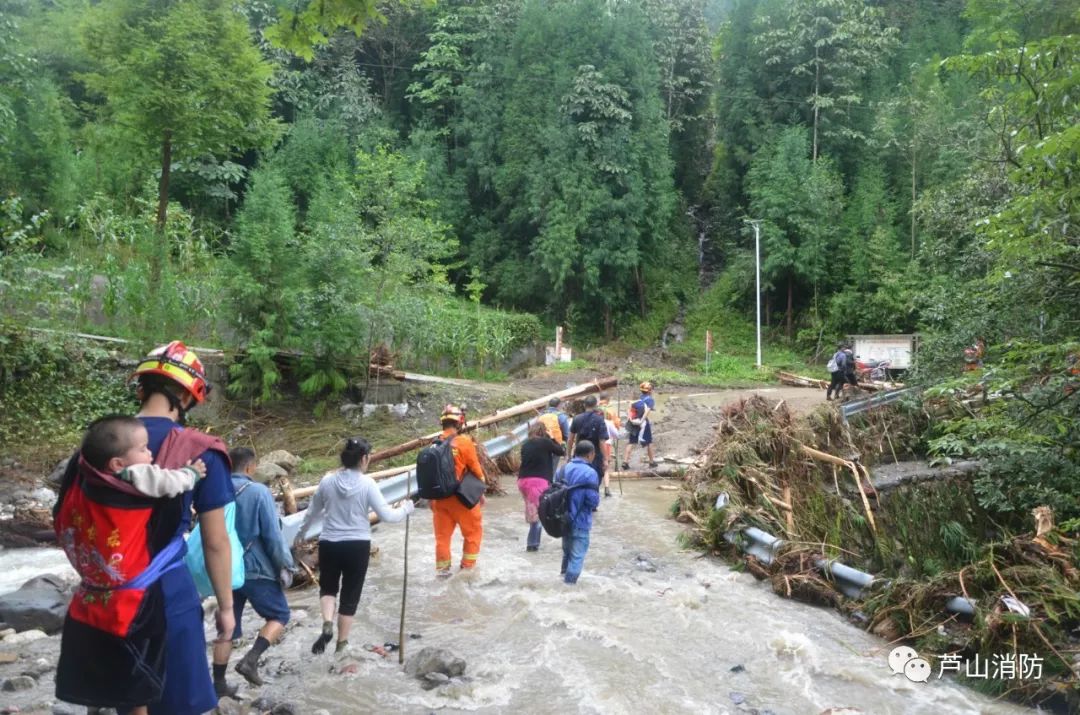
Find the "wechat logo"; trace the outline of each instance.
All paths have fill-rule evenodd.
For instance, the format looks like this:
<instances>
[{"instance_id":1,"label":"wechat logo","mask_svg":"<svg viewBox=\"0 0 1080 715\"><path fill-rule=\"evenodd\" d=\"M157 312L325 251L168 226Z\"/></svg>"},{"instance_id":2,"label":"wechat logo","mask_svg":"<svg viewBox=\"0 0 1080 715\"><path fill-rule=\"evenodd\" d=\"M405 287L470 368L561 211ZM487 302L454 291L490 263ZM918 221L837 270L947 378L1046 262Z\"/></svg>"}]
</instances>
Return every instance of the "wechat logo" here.
<instances>
[{"instance_id":1,"label":"wechat logo","mask_svg":"<svg viewBox=\"0 0 1080 715\"><path fill-rule=\"evenodd\" d=\"M931 676L932 670L930 663L919 656L915 650L907 646L898 646L891 651L888 657L889 665L893 673L897 675L902 674L913 682L927 682Z\"/></svg>"}]
</instances>

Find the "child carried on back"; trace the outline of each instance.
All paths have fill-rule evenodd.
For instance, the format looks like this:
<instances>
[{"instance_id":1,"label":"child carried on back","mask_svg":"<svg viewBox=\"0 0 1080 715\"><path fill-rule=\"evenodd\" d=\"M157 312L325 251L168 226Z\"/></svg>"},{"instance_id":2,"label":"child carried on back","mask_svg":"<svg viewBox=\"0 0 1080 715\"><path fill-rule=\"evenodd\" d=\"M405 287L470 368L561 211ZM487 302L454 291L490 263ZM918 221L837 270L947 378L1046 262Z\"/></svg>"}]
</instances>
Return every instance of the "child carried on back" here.
<instances>
[{"instance_id":1,"label":"child carried on back","mask_svg":"<svg viewBox=\"0 0 1080 715\"><path fill-rule=\"evenodd\" d=\"M157 582L167 570L182 564L183 539L174 538L154 549L154 509L189 490L207 471L200 459L180 469L168 470L153 465L145 425L135 417L112 415L96 420L88 429L80 450L74 480L61 494L53 523L59 542L81 579L65 618L56 690L59 699L94 707L111 707L141 715L148 704L160 698L164 677L164 605Z\"/></svg>"}]
</instances>

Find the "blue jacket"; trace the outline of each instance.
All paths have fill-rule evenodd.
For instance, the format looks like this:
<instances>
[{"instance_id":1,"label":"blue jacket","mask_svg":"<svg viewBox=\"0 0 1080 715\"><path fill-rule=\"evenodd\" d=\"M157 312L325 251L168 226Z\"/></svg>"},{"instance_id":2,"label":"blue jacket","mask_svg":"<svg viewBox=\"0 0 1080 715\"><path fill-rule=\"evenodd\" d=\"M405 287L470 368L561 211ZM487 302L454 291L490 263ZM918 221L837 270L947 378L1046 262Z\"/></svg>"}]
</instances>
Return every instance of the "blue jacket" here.
<instances>
[{"instance_id":1,"label":"blue jacket","mask_svg":"<svg viewBox=\"0 0 1080 715\"><path fill-rule=\"evenodd\" d=\"M573 530L587 531L591 530L594 510L599 506L599 478L595 469L590 463L579 457L575 457L561 470L563 474L562 480L569 486L580 484L587 484L591 486L578 488L570 492L568 497L571 522Z\"/></svg>"},{"instance_id":2,"label":"blue jacket","mask_svg":"<svg viewBox=\"0 0 1080 715\"><path fill-rule=\"evenodd\" d=\"M570 419L566 414L557 408L549 407L544 410L542 414L555 413L558 417L558 421L564 444L569 439L570 429Z\"/></svg>"},{"instance_id":3,"label":"blue jacket","mask_svg":"<svg viewBox=\"0 0 1080 715\"><path fill-rule=\"evenodd\" d=\"M280 571L285 568L293 568L294 564L290 550L282 535L278 513L272 494L267 486L253 481L244 474L232 474L232 480L236 493L236 504L235 527L241 546L244 550L245 579L264 579L277 581Z\"/></svg>"}]
</instances>

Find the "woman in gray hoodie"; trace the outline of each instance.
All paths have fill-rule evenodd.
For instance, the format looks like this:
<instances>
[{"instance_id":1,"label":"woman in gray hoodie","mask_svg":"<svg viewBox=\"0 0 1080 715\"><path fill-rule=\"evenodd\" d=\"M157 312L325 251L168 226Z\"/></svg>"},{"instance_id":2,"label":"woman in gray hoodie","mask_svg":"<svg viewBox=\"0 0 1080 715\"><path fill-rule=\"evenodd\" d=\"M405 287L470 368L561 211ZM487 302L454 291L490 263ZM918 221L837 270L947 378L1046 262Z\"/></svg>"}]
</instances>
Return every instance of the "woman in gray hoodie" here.
<instances>
[{"instance_id":1,"label":"woman in gray hoodie","mask_svg":"<svg viewBox=\"0 0 1080 715\"><path fill-rule=\"evenodd\" d=\"M340 457L342 468L323 477L311 501L296 539L297 543L303 541L310 527L322 517L323 523L319 541L320 599L323 620L322 633L312 646L312 653L320 655L333 637L333 618L339 587L342 592L338 609L338 638L336 651L341 652L348 645L348 636L362 591L370 556L371 529L368 514L373 509L383 522L400 522L415 509L413 502L407 499L399 509L389 507L373 479L363 473L368 464L371 446L364 438L348 439Z\"/></svg>"}]
</instances>

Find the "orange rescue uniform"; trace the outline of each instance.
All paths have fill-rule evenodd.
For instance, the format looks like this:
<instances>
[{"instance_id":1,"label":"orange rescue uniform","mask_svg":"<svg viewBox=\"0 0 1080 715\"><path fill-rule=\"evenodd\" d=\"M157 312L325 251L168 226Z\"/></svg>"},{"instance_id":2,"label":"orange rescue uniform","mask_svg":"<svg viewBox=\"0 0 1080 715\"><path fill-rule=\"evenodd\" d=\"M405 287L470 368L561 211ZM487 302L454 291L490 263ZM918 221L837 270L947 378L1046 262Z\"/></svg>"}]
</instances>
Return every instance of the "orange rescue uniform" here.
<instances>
[{"instance_id":1,"label":"orange rescue uniform","mask_svg":"<svg viewBox=\"0 0 1080 715\"><path fill-rule=\"evenodd\" d=\"M469 510L456 496L431 502L436 543L436 570L450 569L451 563L451 541L456 527L460 527L464 542L462 558L460 565L462 569L472 568L476 565L483 534L482 518L483 514L482 503ZM485 479L475 444L470 437L463 435L453 435L453 430L444 429L442 439L453 437L452 447L456 477L460 482L466 470L481 480Z\"/></svg>"}]
</instances>

